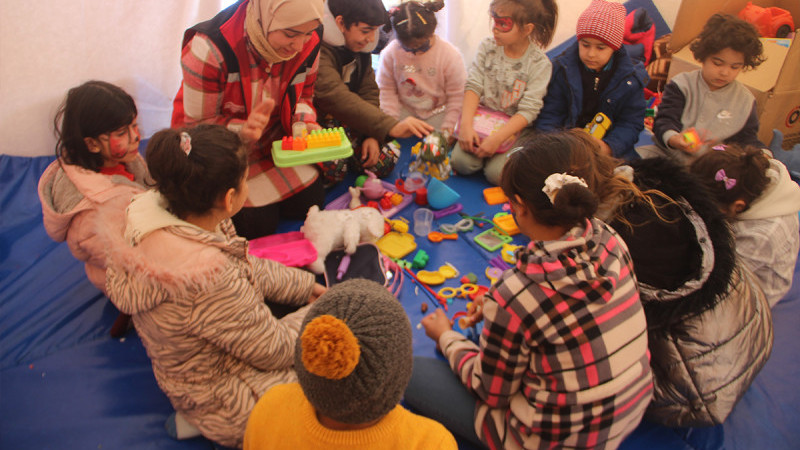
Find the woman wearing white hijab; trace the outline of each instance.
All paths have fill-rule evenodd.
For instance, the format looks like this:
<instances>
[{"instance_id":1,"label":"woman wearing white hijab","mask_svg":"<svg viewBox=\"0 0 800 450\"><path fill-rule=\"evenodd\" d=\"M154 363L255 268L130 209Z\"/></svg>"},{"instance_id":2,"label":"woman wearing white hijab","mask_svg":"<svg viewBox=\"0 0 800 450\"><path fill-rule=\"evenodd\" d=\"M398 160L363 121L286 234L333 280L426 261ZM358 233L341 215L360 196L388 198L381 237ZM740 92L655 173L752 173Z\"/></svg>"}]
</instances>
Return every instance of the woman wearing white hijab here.
<instances>
[{"instance_id":1,"label":"woman wearing white hijab","mask_svg":"<svg viewBox=\"0 0 800 450\"><path fill-rule=\"evenodd\" d=\"M308 165L285 168L275 168L270 151L271 142L291 133L293 122L305 122L311 130L318 127L311 97L317 73L320 38L318 29L324 9L322 0L242 0L226 9L210 20L188 29L184 35L182 55L183 83L173 103L172 127L207 123L219 123L238 133L248 147L250 168L248 179L250 194L244 208L233 219L238 234L250 239L274 233L281 218L303 219L309 207L315 204L321 206L324 200L324 190L315 167Z\"/></svg>"}]
</instances>

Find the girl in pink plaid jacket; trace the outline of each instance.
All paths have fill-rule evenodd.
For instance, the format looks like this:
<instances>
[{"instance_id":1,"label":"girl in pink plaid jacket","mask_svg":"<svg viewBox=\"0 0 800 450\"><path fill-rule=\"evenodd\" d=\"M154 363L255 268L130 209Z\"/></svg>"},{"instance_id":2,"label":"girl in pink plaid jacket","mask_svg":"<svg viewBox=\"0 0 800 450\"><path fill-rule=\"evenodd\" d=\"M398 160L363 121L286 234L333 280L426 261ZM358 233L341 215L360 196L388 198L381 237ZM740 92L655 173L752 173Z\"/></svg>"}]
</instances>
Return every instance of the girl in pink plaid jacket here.
<instances>
[{"instance_id":1,"label":"girl in pink plaid jacket","mask_svg":"<svg viewBox=\"0 0 800 450\"><path fill-rule=\"evenodd\" d=\"M638 425L652 396L652 379L648 360L646 323L628 249L616 232L602 221L592 218L599 202L584 180L569 173L589 160L590 138L573 132L539 135L523 147L513 152L503 170L501 187L509 199L520 230L532 240L526 249L518 251L516 267L507 270L470 312L471 320L485 322L478 345L451 329L450 321L440 309L422 320L427 335L435 340L451 367L435 359L416 358L413 375L405 399L411 407L444 423L457 435L493 448L615 448ZM447 403L438 400L447 395Z\"/></svg>"}]
</instances>

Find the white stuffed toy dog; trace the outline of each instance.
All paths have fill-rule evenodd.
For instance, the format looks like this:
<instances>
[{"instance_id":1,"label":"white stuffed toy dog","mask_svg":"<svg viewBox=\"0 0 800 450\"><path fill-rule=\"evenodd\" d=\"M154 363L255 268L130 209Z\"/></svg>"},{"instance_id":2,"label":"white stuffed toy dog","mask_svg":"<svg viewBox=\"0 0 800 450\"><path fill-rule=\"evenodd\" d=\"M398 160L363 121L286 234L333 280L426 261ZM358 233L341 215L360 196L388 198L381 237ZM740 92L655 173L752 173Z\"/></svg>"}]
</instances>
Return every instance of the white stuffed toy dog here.
<instances>
[{"instance_id":1,"label":"white stuffed toy dog","mask_svg":"<svg viewBox=\"0 0 800 450\"><path fill-rule=\"evenodd\" d=\"M313 244L317 251L317 259L308 266L313 273L322 274L324 270L324 262L327 255L334 249L343 248L347 254L353 254L358 244L364 242L374 242L384 234L384 218L376 208L363 207L352 210L321 210L316 206L312 206L307 213L307 217L301 230L305 237Z\"/></svg>"}]
</instances>

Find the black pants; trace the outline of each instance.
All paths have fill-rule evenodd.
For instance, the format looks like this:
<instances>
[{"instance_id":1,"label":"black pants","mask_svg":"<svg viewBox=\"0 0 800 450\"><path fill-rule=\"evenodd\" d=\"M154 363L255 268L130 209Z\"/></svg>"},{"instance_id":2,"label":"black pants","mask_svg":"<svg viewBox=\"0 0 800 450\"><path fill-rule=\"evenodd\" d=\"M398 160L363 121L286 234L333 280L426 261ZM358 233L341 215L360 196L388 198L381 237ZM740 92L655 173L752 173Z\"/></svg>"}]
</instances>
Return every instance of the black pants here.
<instances>
[{"instance_id":1,"label":"black pants","mask_svg":"<svg viewBox=\"0 0 800 450\"><path fill-rule=\"evenodd\" d=\"M249 240L268 235L274 234L281 219L300 220L305 219L308 210L313 204L322 208L325 198L325 192L322 181L322 177L318 177L310 186L294 195L276 203L259 207L245 207L235 215L232 218L237 234Z\"/></svg>"}]
</instances>

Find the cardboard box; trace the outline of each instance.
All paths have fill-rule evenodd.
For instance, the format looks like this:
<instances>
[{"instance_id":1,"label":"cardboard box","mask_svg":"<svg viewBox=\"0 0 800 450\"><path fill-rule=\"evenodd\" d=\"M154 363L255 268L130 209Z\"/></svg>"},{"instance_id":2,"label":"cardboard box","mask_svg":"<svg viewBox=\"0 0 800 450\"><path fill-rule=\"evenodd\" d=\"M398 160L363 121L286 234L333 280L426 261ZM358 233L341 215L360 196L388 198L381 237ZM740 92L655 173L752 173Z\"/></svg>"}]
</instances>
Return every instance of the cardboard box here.
<instances>
[{"instance_id":1,"label":"cardboard box","mask_svg":"<svg viewBox=\"0 0 800 450\"><path fill-rule=\"evenodd\" d=\"M772 140L772 129L779 129L784 135L784 148L788 149L800 142L800 36L796 31L794 39L779 39L763 38L765 62L754 70L741 72L736 79L748 87L756 98L760 124L758 136L761 141L767 144ZM670 49L673 53L669 71L669 79L681 72L698 69L701 65L692 56L689 45L701 31L708 18L717 13L737 15L739 11L747 5L748 0L684 0L681 5L677 15L670 45ZM792 15L796 23L800 23L800 3L796 0L750 0L755 5L763 7L775 6L788 10Z\"/></svg>"}]
</instances>

